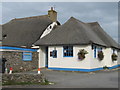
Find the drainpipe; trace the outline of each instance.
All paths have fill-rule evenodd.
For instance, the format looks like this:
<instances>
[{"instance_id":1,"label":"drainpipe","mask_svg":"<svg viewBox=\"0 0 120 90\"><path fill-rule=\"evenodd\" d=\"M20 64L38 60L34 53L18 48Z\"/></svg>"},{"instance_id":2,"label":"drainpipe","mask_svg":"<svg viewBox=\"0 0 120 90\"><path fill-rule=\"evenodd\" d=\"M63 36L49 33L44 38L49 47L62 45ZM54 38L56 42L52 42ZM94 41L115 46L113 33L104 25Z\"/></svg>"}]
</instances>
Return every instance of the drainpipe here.
<instances>
[{"instance_id":1,"label":"drainpipe","mask_svg":"<svg viewBox=\"0 0 120 90\"><path fill-rule=\"evenodd\" d=\"M41 57L41 47L39 47L39 59L38 64L38 68L40 68L40 65L41 61L40 63Z\"/></svg>"},{"instance_id":2,"label":"drainpipe","mask_svg":"<svg viewBox=\"0 0 120 90\"><path fill-rule=\"evenodd\" d=\"M39 55L38 66L38 74L40 74L40 65L41 61L40 63L41 57L41 47L39 47Z\"/></svg>"}]
</instances>

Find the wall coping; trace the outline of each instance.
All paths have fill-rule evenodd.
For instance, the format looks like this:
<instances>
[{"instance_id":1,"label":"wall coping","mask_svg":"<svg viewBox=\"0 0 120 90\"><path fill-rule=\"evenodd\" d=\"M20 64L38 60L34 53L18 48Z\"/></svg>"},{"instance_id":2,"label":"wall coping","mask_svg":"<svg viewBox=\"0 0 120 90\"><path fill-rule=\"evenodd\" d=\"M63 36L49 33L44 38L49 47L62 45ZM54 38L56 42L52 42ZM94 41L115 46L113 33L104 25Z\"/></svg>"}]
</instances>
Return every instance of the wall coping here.
<instances>
[{"instance_id":1,"label":"wall coping","mask_svg":"<svg viewBox=\"0 0 120 90\"><path fill-rule=\"evenodd\" d=\"M4 49L11 50L15 50L26 51L30 51L35 52L39 49L30 49L21 47L17 47L5 46L0 46L0 49Z\"/></svg>"}]
</instances>

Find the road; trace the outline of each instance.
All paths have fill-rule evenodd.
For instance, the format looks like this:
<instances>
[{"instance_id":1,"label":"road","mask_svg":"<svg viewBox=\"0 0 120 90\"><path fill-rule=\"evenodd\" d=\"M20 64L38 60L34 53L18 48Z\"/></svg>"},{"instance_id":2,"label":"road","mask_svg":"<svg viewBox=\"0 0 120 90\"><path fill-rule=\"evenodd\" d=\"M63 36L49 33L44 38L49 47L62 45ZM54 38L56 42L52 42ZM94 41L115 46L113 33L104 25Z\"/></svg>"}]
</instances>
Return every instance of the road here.
<instances>
[{"instance_id":1,"label":"road","mask_svg":"<svg viewBox=\"0 0 120 90\"><path fill-rule=\"evenodd\" d=\"M29 85L19 86L21 85L15 86L7 86L5 87L14 88L118 88L118 72L117 70L107 71L103 71L87 73L73 72L67 72L57 71L53 71L44 69L43 68L41 72L44 73L44 74L48 80L55 83L54 85ZM29 73L38 73L35 71L31 72Z\"/></svg>"}]
</instances>

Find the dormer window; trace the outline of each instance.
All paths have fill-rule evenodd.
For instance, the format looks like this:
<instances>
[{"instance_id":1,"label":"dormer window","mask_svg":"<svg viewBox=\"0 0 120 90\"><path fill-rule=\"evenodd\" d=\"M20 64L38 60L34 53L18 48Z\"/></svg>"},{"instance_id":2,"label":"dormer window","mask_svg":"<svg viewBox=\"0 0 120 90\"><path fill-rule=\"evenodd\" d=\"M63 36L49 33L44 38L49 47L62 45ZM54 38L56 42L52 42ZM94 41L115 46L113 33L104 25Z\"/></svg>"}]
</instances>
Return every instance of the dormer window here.
<instances>
[{"instance_id":1,"label":"dormer window","mask_svg":"<svg viewBox=\"0 0 120 90\"><path fill-rule=\"evenodd\" d=\"M53 26L48 27L51 29L52 27Z\"/></svg>"},{"instance_id":2,"label":"dormer window","mask_svg":"<svg viewBox=\"0 0 120 90\"><path fill-rule=\"evenodd\" d=\"M50 26L46 29L48 30L52 29L52 26Z\"/></svg>"},{"instance_id":3,"label":"dormer window","mask_svg":"<svg viewBox=\"0 0 120 90\"><path fill-rule=\"evenodd\" d=\"M7 37L6 33L4 36L3 34L3 39L7 38Z\"/></svg>"}]
</instances>

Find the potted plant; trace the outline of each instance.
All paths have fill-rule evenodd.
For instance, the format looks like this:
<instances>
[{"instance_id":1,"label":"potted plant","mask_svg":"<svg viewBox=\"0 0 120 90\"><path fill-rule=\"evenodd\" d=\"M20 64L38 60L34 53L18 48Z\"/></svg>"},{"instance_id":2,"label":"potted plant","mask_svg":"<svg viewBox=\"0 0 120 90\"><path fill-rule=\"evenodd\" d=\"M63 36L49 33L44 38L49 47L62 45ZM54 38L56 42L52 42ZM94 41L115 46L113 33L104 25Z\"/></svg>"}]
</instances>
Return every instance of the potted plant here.
<instances>
[{"instance_id":1,"label":"potted plant","mask_svg":"<svg viewBox=\"0 0 120 90\"><path fill-rule=\"evenodd\" d=\"M118 54L113 53L111 57L112 59L112 61L117 61L118 56L116 55Z\"/></svg>"},{"instance_id":2,"label":"potted plant","mask_svg":"<svg viewBox=\"0 0 120 90\"><path fill-rule=\"evenodd\" d=\"M104 56L103 52L102 51L98 51L98 58L99 60L103 60Z\"/></svg>"},{"instance_id":3,"label":"potted plant","mask_svg":"<svg viewBox=\"0 0 120 90\"><path fill-rule=\"evenodd\" d=\"M85 59L85 54L89 54L88 53L85 49L81 49L80 51L79 49L78 55L78 59L81 60Z\"/></svg>"}]
</instances>

